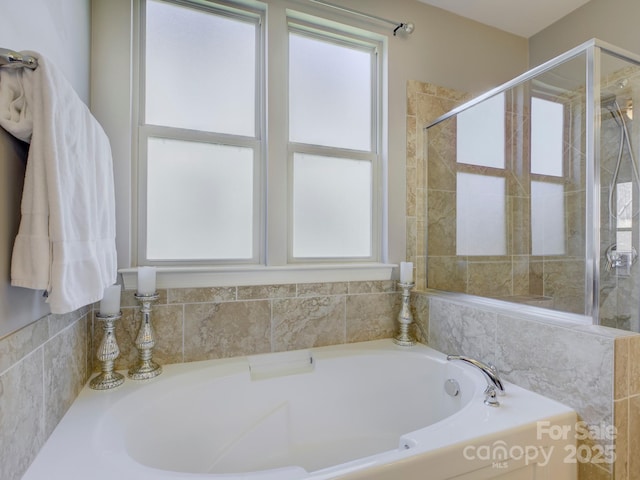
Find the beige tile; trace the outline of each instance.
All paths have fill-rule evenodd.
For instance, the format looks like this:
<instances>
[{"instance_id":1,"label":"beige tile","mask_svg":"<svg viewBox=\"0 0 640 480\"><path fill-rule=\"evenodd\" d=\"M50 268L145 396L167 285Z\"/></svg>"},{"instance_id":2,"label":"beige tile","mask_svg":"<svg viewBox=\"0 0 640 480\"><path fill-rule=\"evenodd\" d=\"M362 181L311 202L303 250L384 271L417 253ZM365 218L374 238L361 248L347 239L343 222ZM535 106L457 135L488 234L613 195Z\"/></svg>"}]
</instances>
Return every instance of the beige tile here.
<instances>
[{"instance_id":1,"label":"beige tile","mask_svg":"<svg viewBox=\"0 0 640 480\"><path fill-rule=\"evenodd\" d=\"M270 285L248 286L239 286L237 292L237 299L240 300L263 299L282 298L296 297L296 284L283 284L281 285Z\"/></svg>"},{"instance_id":2,"label":"beige tile","mask_svg":"<svg viewBox=\"0 0 640 480\"><path fill-rule=\"evenodd\" d=\"M629 480L640 480L640 455L637 453L640 452L640 396L634 396L629 398L629 436L628 443L629 453L628 464Z\"/></svg>"},{"instance_id":3,"label":"beige tile","mask_svg":"<svg viewBox=\"0 0 640 480\"><path fill-rule=\"evenodd\" d=\"M396 319L401 306L401 293L392 293L390 294L374 294L349 296L346 300L346 342L359 342L392 337L396 330Z\"/></svg>"},{"instance_id":4,"label":"beige tile","mask_svg":"<svg viewBox=\"0 0 640 480\"><path fill-rule=\"evenodd\" d=\"M264 353L270 352L271 348L270 302L266 300L259 301L244 301L214 304L185 304L184 329L185 333L184 346L184 355L185 361L190 361Z\"/></svg>"},{"instance_id":5,"label":"beige tile","mask_svg":"<svg viewBox=\"0 0 640 480\"><path fill-rule=\"evenodd\" d=\"M167 295L167 303L204 303L206 302L215 303L231 301L236 301L236 287L212 287L208 288L191 288L169 289Z\"/></svg>"},{"instance_id":6,"label":"beige tile","mask_svg":"<svg viewBox=\"0 0 640 480\"><path fill-rule=\"evenodd\" d=\"M153 310L151 317L156 339L156 344L153 350L153 356L154 360L161 364L179 363L184 361L183 356L183 305L158 305ZM139 329L140 316L138 314L137 325Z\"/></svg>"},{"instance_id":7,"label":"beige tile","mask_svg":"<svg viewBox=\"0 0 640 480\"><path fill-rule=\"evenodd\" d=\"M452 256L446 257L429 256L427 260L427 287L435 289L453 292L466 292L467 286L467 264L466 259Z\"/></svg>"},{"instance_id":8,"label":"beige tile","mask_svg":"<svg viewBox=\"0 0 640 480\"><path fill-rule=\"evenodd\" d=\"M297 284L297 296L300 297L323 296L338 295L344 295L348 293L348 282L335 282L331 283L313 283Z\"/></svg>"},{"instance_id":9,"label":"beige tile","mask_svg":"<svg viewBox=\"0 0 640 480\"><path fill-rule=\"evenodd\" d=\"M406 162L407 168L415 168L416 164L417 131L416 118L408 115L406 122L407 122L407 128L406 132L407 140Z\"/></svg>"},{"instance_id":10,"label":"beige tile","mask_svg":"<svg viewBox=\"0 0 640 480\"><path fill-rule=\"evenodd\" d=\"M345 296L328 296L288 299L273 299L272 304L272 319L273 351L282 351L345 343Z\"/></svg>"},{"instance_id":11,"label":"beige tile","mask_svg":"<svg viewBox=\"0 0 640 480\"><path fill-rule=\"evenodd\" d=\"M414 167L407 167L406 170L407 183L406 186L406 216L413 217L416 215L416 197L417 181L416 183L417 169Z\"/></svg>"},{"instance_id":12,"label":"beige tile","mask_svg":"<svg viewBox=\"0 0 640 480\"><path fill-rule=\"evenodd\" d=\"M629 395L640 395L640 335L629 338L629 348L628 353L629 365L628 363L629 371Z\"/></svg>"},{"instance_id":13,"label":"beige tile","mask_svg":"<svg viewBox=\"0 0 640 480\"><path fill-rule=\"evenodd\" d=\"M415 263L415 258L417 254L417 223L415 217L406 217L406 239L407 237L406 246L406 260Z\"/></svg>"},{"instance_id":14,"label":"beige tile","mask_svg":"<svg viewBox=\"0 0 640 480\"><path fill-rule=\"evenodd\" d=\"M412 312L416 326L416 336L418 340L423 343L428 343L429 331L429 296L414 291L411 296L411 302Z\"/></svg>"},{"instance_id":15,"label":"beige tile","mask_svg":"<svg viewBox=\"0 0 640 480\"><path fill-rule=\"evenodd\" d=\"M614 344L614 400L620 399L628 396L629 392L629 338L622 337L615 339Z\"/></svg>"},{"instance_id":16,"label":"beige tile","mask_svg":"<svg viewBox=\"0 0 640 480\"><path fill-rule=\"evenodd\" d=\"M554 306L559 310L573 313L584 314L585 297L584 286L582 281L576 283L575 279L583 279L585 274L585 265L583 260L563 260L561 261L544 261L543 279L545 296L549 296L554 298Z\"/></svg>"},{"instance_id":17,"label":"beige tile","mask_svg":"<svg viewBox=\"0 0 640 480\"><path fill-rule=\"evenodd\" d=\"M614 475L615 480L628 480L629 441L629 433L628 429L629 421L629 403L628 399L620 400L614 402L614 423L616 435L615 442L615 452Z\"/></svg>"},{"instance_id":18,"label":"beige tile","mask_svg":"<svg viewBox=\"0 0 640 480\"><path fill-rule=\"evenodd\" d=\"M511 262L476 262L470 261L468 265L468 282L467 293L488 297L498 297L511 295L513 291L512 276L512 266Z\"/></svg>"},{"instance_id":19,"label":"beige tile","mask_svg":"<svg viewBox=\"0 0 640 480\"><path fill-rule=\"evenodd\" d=\"M612 473L598 465L590 463L578 462L578 480L612 480L613 478Z\"/></svg>"},{"instance_id":20,"label":"beige tile","mask_svg":"<svg viewBox=\"0 0 640 480\"><path fill-rule=\"evenodd\" d=\"M396 281L390 280L386 281L359 281L349 282L348 287L348 294L353 294L385 293L390 293L396 291Z\"/></svg>"},{"instance_id":21,"label":"beige tile","mask_svg":"<svg viewBox=\"0 0 640 480\"><path fill-rule=\"evenodd\" d=\"M451 256L456 255L456 196L455 192L435 190L428 190L427 213L428 217L427 226L427 233L428 243L427 250L430 256Z\"/></svg>"}]
</instances>

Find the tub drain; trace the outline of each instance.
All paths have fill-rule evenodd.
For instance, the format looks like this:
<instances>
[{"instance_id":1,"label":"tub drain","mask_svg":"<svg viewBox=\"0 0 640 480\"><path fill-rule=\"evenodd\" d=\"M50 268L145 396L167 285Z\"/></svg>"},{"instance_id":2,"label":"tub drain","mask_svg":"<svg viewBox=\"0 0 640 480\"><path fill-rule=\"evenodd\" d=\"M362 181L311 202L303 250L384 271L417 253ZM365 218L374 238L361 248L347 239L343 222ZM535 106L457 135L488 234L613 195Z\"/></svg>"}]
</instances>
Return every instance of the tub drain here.
<instances>
[{"instance_id":1,"label":"tub drain","mask_svg":"<svg viewBox=\"0 0 640 480\"><path fill-rule=\"evenodd\" d=\"M444 386L445 392L449 395L453 397L458 396L460 393L460 386L458 382L454 379L449 379L445 381Z\"/></svg>"}]
</instances>

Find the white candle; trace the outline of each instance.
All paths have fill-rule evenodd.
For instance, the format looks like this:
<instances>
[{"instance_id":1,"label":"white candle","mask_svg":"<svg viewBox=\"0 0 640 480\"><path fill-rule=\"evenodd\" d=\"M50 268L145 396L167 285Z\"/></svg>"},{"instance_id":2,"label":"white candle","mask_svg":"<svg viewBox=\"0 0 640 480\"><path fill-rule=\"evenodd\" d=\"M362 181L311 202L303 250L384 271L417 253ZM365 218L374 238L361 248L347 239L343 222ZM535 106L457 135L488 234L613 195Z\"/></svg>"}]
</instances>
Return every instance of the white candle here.
<instances>
[{"instance_id":1,"label":"white candle","mask_svg":"<svg viewBox=\"0 0 640 480\"><path fill-rule=\"evenodd\" d=\"M121 289L121 285L113 285L105 288L102 300L100 301L99 312L102 315L117 315L120 311Z\"/></svg>"},{"instance_id":2,"label":"white candle","mask_svg":"<svg viewBox=\"0 0 640 480\"><path fill-rule=\"evenodd\" d=\"M152 295L156 293L156 267L138 267L137 284L137 295Z\"/></svg>"},{"instance_id":3,"label":"white candle","mask_svg":"<svg viewBox=\"0 0 640 480\"><path fill-rule=\"evenodd\" d=\"M413 262L400 262L400 283L412 283L413 279Z\"/></svg>"}]
</instances>

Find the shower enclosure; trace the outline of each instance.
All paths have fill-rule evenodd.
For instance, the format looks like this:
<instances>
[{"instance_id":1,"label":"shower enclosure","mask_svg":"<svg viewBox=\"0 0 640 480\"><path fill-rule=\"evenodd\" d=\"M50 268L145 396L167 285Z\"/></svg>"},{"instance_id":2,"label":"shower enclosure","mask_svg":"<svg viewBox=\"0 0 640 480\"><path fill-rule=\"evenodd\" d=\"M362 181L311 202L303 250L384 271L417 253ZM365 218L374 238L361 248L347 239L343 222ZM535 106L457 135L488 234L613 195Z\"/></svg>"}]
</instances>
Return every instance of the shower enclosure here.
<instances>
[{"instance_id":1,"label":"shower enclosure","mask_svg":"<svg viewBox=\"0 0 640 480\"><path fill-rule=\"evenodd\" d=\"M640 267L636 260L639 247L640 178L637 165L640 128L632 107L640 92L640 57L598 40L592 40L449 112L425 127L424 150L426 165L425 192L426 288L467 293L593 317L594 323L640 331Z\"/></svg>"}]
</instances>

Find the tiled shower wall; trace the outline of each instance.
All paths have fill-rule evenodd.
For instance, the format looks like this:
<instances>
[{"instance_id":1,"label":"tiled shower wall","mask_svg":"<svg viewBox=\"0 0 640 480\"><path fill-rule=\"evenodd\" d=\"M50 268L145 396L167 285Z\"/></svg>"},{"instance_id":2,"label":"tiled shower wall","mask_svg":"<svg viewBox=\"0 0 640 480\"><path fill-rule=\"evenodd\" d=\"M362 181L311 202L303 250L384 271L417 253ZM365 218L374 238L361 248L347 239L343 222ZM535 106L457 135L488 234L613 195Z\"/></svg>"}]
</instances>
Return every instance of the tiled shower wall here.
<instances>
[{"instance_id":1,"label":"tiled shower wall","mask_svg":"<svg viewBox=\"0 0 640 480\"><path fill-rule=\"evenodd\" d=\"M406 227L407 249L406 256L409 261L413 261L416 267L415 278L417 291L425 288L427 283L426 274L426 256L427 252L426 243L426 210L428 189L427 180L427 164L425 152L423 128L436 119L468 99L468 95L454 90L423 82L409 81L407 85L407 134L406 187L407 191L406 206ZM448 211L442 211L440 215L447 215Z\"/></svg>"},{"instance_id":2,"label":"tiled shower wall","mask_svg":"<svg viewBox=\"0 0 640 480\"><path fill-rule=\"evenodd\" d=\"M87 381L91 372L91 360L89 334L90 308L86 307L67 315L48 315L8 336L0 339L0 479L5 480L19 480L40 449Z\"/></svg>"},{"instance_id":3,"label":"tiled shower wall","mask_svg":"<svg viewBox=\"0 0 640 480\"><path fill-rule=\"evenodd\" d=\"M570 234L566 241L567 252L561 256L534 256L530 254L531 234L530 206L532 181L553 183L549 177L529 175L529 108L526 100L529 96L521 89L512 89L505 93L505 167L487 173L487 167L456 162L456 118L451 118L429 129L429 145L424 145L426 136L423 128L467 99L463 93L421 82L412 81L407 83L407 218L407 256L417 263L418 288L434 288L537 305L550 306L558 310L583 314L585 304L583 282L574 280L584 277L584 184L584 176L569 174L563 180L564 200L567 211L566 230ZM457 216L457 173L473 174L477 176L492 175L505 181L505 206L506 250L504 255L460 255L456 246ZM581 150L566 146L564 162L568 165L583 165ZM583 106L579 100L563 99L568 108L581 110ZM568 130L563 137L570 139L576 137Z\"/></svg>"}]
</instances>

